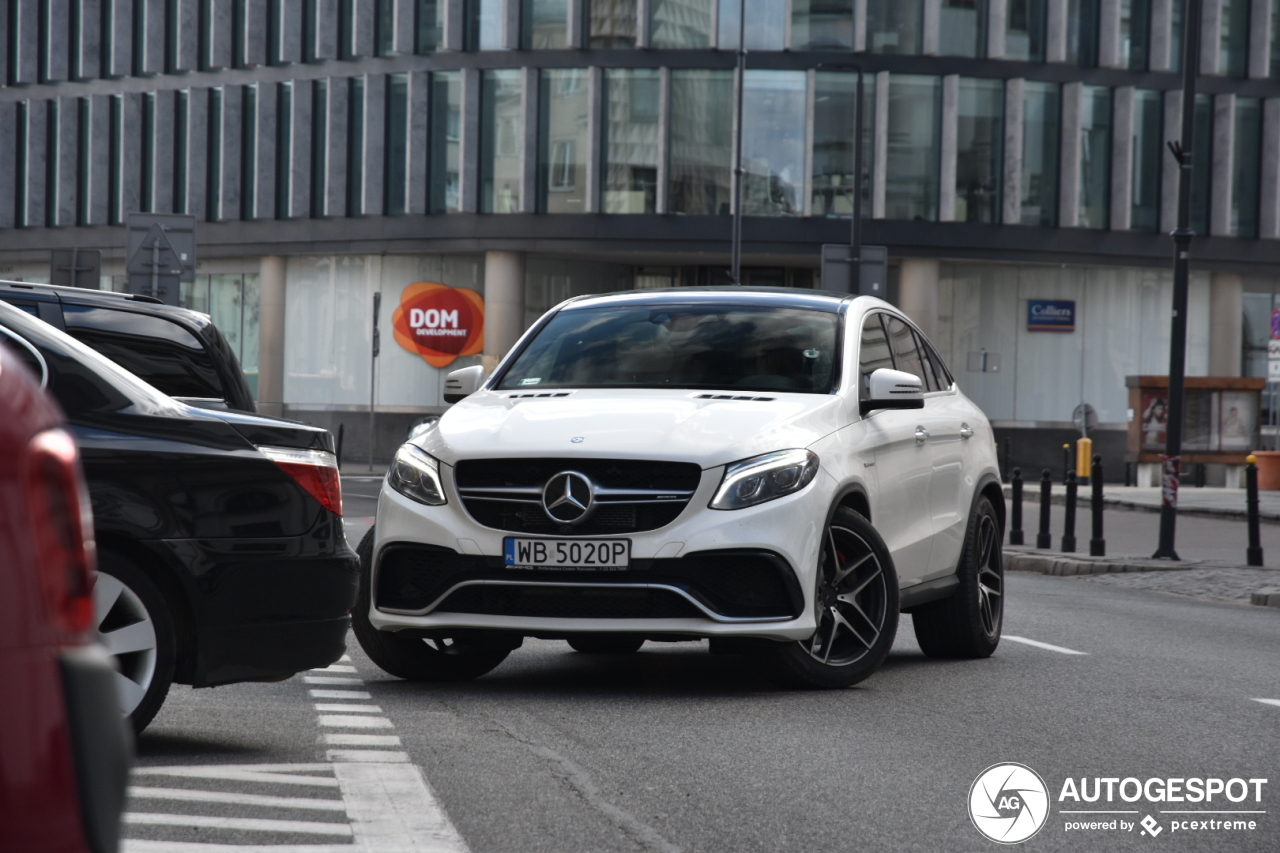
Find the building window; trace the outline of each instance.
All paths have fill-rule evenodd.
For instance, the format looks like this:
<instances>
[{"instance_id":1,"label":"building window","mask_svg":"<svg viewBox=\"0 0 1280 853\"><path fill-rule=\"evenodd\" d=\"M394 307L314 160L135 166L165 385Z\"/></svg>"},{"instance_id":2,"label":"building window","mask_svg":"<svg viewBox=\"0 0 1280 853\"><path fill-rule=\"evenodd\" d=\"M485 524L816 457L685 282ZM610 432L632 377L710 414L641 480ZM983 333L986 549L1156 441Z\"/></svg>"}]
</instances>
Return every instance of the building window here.
<instances>
[{"instance_id":1,"label":"building window","mask_svg":"<svg viewBox=\"0 0 1280 853\"><path fill-rule=\"evenodd\" d=\"M189 118L189 90L178 90L176 94L174 117L174 144L173 207L175 213L183 214L187 212L187 192L189 180L188 136ZM88 113L86 109L82 114L81 122L87 121Z\"/></svg>"},{"instance_id":2,"label":"building window","mask_svg":"<svg viewBox=\"0 0 1280 853\"><path fill-rule=\"evenodd\" d=\"M1258 234L1259 183L1262 131L1262 103L1260 99L1237 97L1235 101L1234 122L1234 147L1232 165L1232 184L1231 235L1238 237L1256 238Z\"/></svg>"},{"instance_id":3,"label":"building window","mask_svg":"<svg viewBox=\"0 0 1280 853\"><path fill-rule=\"evenodd\" d=\"M1156 231L1159 226L1162 166L1165 149L1163 137L1163 92L1139 89L1134 92L1133 115L1132 176L1131 195L1130 229L1140 231Z\"/></svg>"},{"instance_id":4,"label":"building window","mask_svg":"<svg viewBox=\"0 0 1280 853\"><path fill-rule=\"evenodd\" d=\"M852 50L854 46L853 33L853 19L854 5L853 0L792 0L792 48L798 50L833 49Z\"/></svg>"},{"instance_id":5,"label":"building window","mask_svg":"<svg viewBox=\"0 0 1280 853\"><path fill-rule=\"evenodd\" d=\"M542 71L540 81L539 154L538 183L538 211L548 213L581 213L586 211L586 163L583 157L590 149L588 137L588 90L585 69L557 69Z\"/></svg>"},{"instance_id":6,"label":"building window","mask_svg":"<svg viewBox=\"0 0 1280 853\"><path fill-rule=\"evenodd\" d=\"M1007 20L1005 58L1011 60L1043 62L1045 58L1046 10L1048 0L1009 0L1007 8Z\"/></svg>"},{"instance_id":7,"label":"building window","mask_svg":"<svg viewBox=\"0 0 1280 853\"><path fill-rule=\"evenodd\" d=\"M1004 101L1004 81L962 78L959 84L955 202L955 221L965 222L1000 223L1002 210L1001 202Z\"/></svg>"},{"instance_id":8,"label":"building window","mask_svg":"<svg viewBox=\"0 0 1280 853\"><path fill-rule=\"evenodd\" d=\"M374 0L374 28L375 52L377 56L386 57L397 55L394 48L395 40L395 10L396 0Z\"/></svg>"},{"instance_id":9,"label":"building window","mask_svg":"<svg viewBox=\"0 0 1280 853\"><path fill-rule=\"evenodd\" d=\"M480 213L515 213L521 210L522 160L520 153L523 137L522 71L514 69L484 71L482 77L480 143Z\"/></svg>"},{"instance_id":10,"label":"building window","mask_svg":"<svg viewBox=\"0 0 1280 853\"><path fill-rule=\"evenodd\" d=\"M670 176L668 190L670 212L697 215L727 215L730 211L730 174L733 144L733 72L726 70L678 70L671 73L671 96L669 144Z\"/></svg>"},{"instance_id":11,"label":"building window","mask_svg":"<svg viewBox=\"0 0 1280 853\"><path fill-rule=\"evenodd\" d=\"M325 204L327 192L328 92L328 80L315 80L312 87L311 158L311 207L310 214L314 219L325 216Z\"/></svg>"},{"instance_id":12,"label":"building window","mask_svg":"<svg viewBox=\"0 0 1280 853\"><path fill-rule=\"evenodd\" d=\"M464 0L467 9L465 45L467 50L498 50L503 48L504 20L504 0Z\"/></svg>"},{"instance_id":13,"label":"building window","mask_svg":"<svg viewBox=\"0 0 1280 853\"><path fill-rule=\"evenodd\" d=\"M941 0L939 39L939 51L940 55L971 57L984 57L986 53L987 25L987 0Z\"/></svg>"},{"instance_id":14,"label":"building window","mask_svg":"<svg viewBox=\"0 0 1280 853\"><path fill-rule=\"evenodd\" d=\"M659 149L659 104L660 78L657 69L607 69L605 81L604 139L602 171L602 209L606 214L655 213Z\"/></svg>"},{"instance_id":15,"label":"building window","mask_svg":"<svg viewBox=\"0 0 1280 853\"><path fill-rule=\"evenodd\" d=\"M123 104L121 95L113 95L109 97L108 206L107 224L118 225L122 220L122 180L124 151L123 140ZM18 113L18 128L19 132L18 147L19 164L16 172L19 194L19 204L22 205L22 195L25 184L25 168L26 146L25 133L26 119L25 104L20 103ZM20 205L19 212L24 208Z\"/></svg>"},{"instance_id":16,"label":"building window","mask_svg":"<svg viewBox=\"0 0 1280 853\"><path fill-rule=\"evenodd\" d=\"M222 175L222 116L223 90L219 88L211 88L208 94L208 121L207 125L208 145L206 160L207 169L206 218L209 222L221 220Z\"/></svg>"},{"instance_id":17,"label":"building window","mask_svg":"<svg viewBox=\"0 0 1280 853\"><path fill-rule=\"evenodd\" d=\"M1120 0L1120 66L1135 70L1146 70L1149 62L1149 51L1151 0Z\"/></svg>"},{"instance_id":18,"label":"building window","mask_svg":"<svg viewBox=\"0 0 1280 853\"><path fill-rule=\"evenodd\" d=\"M923 13L921 0L867 0L866 25L867 51L875 53L900 54L919 54L921 50Z\"/></svg>"},{"instance_id":19,"label":"building window","mask_svg":"<svg viewBox=\"0 0 1280 853\"><path fill-rule=\"evenodd\" d=\"M848 216L852 215L855 186L854 167L856 154L853 147L857 74L818 72L815 76L813 132L812 216ZM874 158L875 85L873 77L864 83L863 126L863 176L869 174ZM863 194L863 216L871 215L864 177Z\"/></svg>"},{"instance_id":20,"label":"building window","mask_svg":"<svg viewBox=\"0 0 1280 853\"><path fill-rule=\"evenodd\" d=\"M1080 178L1079 189L1079 226L1086 228L1106 229L1109 225L1112 97L1110 89L1105 87L1083 86L1081 100Z\"/></svg>"},{"instance_id":21,"label":"building window","mask_svg":"<svg viewBox=\"0 0 1280 853\"><path fill-rule=\"evenodd\" d=\"M1212 178L1213 146L1213 105L1211 96L1206 94L1197 94L1195 103L1192 187L1192 228L1199 235L1208 235L1210 219L1210 197Z\"/></svg>"},{"instance_id":22,"label":"building window","mask_svg":"<svg viewBox=\"0 0 1280 853\"><path fill-rule=\"evenodd\" d=\"M241 115L241 164L240 173L241 191L240 196L241 202L240 219L251 220L255 218L256 194L257 116L257 100L258 88L255 84L244 86Z\"/></svg>"},{"instance_id":23,"label":"building window","mask_svg":"<svg viewBox=\"0 0 1280 853\"><path fill-rule=\"evenodd\" d=\"M651 46L655 48L672 49L695 49L708 47L710 42L713 0L653 0L650 4L650 19Z\"/></svg>"},{"instance_id":24,"label":"building window","mask_svg":"<svg viewBox=\"0 0 1280 853\"><path fill-rule=\"evenodd\" d=\"M1100 17L1100 0L1068 0L1067 62L1084 67L1096 67L1098 63L1099 29Z\"/></svg>"},{"instance_id":25,"label":"building window","mask_svg":"<svg viewBox=\"0 0 1280 853\"><path fill-rule=\"evenodd\" d=\"M521 47L526 50L533 49L563 49L567 47L568 9L567 0L521 0Z\"/></svg>"},{"instance_id":26,"label":"building window","mask_svg":"<svg viewBox=\"0 0 1280 853\"><path fill-rule=\"evenodd\" d=\"M415 49L417 53L421 54L433 52L439 49L444 31L444 12L447 4L446 0L417 0L416 7L416 28Z\"/></svg>"},{"instance_id":27,"label":"building window","mask_svg":"<svg viewBox=\"0 0 1280 853\"><path fill-rule=\"evenodd\" d=\"M806 79L804 71L775 71L754 70L746 72L743 102L743 166L742 201L744 215L771 216L797 216L802 214L804 184Z\"/></svg>"},{"instance_id":28,"label":"building window","mask_svg":"<svg viewBox=\"0 0 1280 853\"><path fill-rule=\"evenodd\" d=\"M59 224L57 220L60 190L59 164L61 143L60 132L60 117L59 100L51 99L46 104L46 152L44 194L45 227L52 227Z\"/></svg>"},{"instance_id":29,"label":"building window","mask_svg":"<svg viewBox=\"0 0 1280 853\"><path fill-rule=\"evenodd\" d=\"M778 51L785 49L785 23L787 11L787 0L719 0L718 21L718 48L724 50L738 50L742 6L746 6L745 40L747 49Z\"/></svg>"},{"instance_id":30,"label":"building window","mask_svg":"<svg viewBox=\"0 0 1280 853\"><path fill-rule=\"evenodd\" d=\"M364 77L355 77L350 80L348 107L347 152L347 216L359 216L365 213L363 199L364 192L365 108L366 86ZM389 124L387 136L387 146L390 150L394 143ZM388 162L392 158L388 151Z\"/></svg>"},{"instance_id":31,"label":"building window","mask_svg":"<svg viewBox=\"0 0 1280 853\"><path fill-rule=\"evenodd\" d=\"M1269 53L1270 67L1269 71L1271 79L1280 79L1280 0L1270 0L1270 48Z\"/></svg>"},{"instance_id":32,"label":"building window","mask_svg":"<svg viewBox=\"0 0 1280 853\"><path fill-rule=\"evenodd\" d=\"M1170 30L1170 50L1169 55L1171 72L1180 72L1182 68L1184 32L1183 19L1184 11L1182 2L1172 2Z\"/></svg>"},{"instance_id":33,"label":"building window","mask_svg":"<svg viewBox=\"0 0 1280 853\"><path fill-rule=\"evenodd\" d=\"M408 212L408 155L409 81L407 73L400 73L387 76L386 105L386 135L385 186L384 193L386 214L391 215L400 215Z\"/></svg>"},{"instance_id":34,"label":"building window","mask_svg":"<svg viewBox=\"0 0 1280 853\"><path fill-rule=\"evenodd\" d=\"M589 0L589 48L634 48L636 43L636 28L637 0Z\"/></svg>"},{"instance_id":35,"label":"building window","mask_svg":"<svg viewBox=\"0 0 1280 853\"><path fill-rule=\"evenodd\" d=\"M1242 78L1246 76L1248 55L1250 7L1250 0L1222 0L1220 24L1220 35L1218 69L1219 73L1227 77Z\"/></svg>"},{"instance_id":36,"label":"building window","mask_svg":"<svg viewBox=\"0 0 1280 853\"><path fill-rule=\"evenodd\" d=\"M90 160L91 128L91 103L89 98L79 98L77 104L78 120L76 196L77 203L76 218L76 225L88 225L90 220L90 185L91 169ZM184 128L178 127L180 137L185 138ZM182 100L185 96L185 92L180 92L180 106L184 105ZM175 199L177 199L179 187L175 187ZM185 177L185 163L183 163L183 173Z\"/></svg>"},{"instance_id":37,"label":"building window","mask_svg":"<svg viewBox=\"0 0 1280 853\"><path fill-rule=\"evenodd\" d=\"M282 219L288 218L291 214L290 201L292 158L292 116L293 86L291 82L278 83L277 98L277 117L275 208L277 218Z\"/></svg>"},{"instance_id":38,"label":"building window","mask_svg":"<svg viewBox=\"0 0 1280 853\"><path fill-rule=\"evenodd\" d=\"M143 95L142 104L141 131L142 135L141 158L140 208L144 212L156 212L153 202L155 187L154 183L156 162L156 92L150 92ZM48 192L48 198L57 198L50 186ZM51 141L56 139L56 136L50 136Z\"/></svg>"},{"instance_id":39,"label":"building window","mask_svg":"<svg viewBox=\"0 0 1280 853\"><path fill-rule=\"evenodd\" d=\"M1057 224L1059 169L1061 96L1059 84L1033 81L1026 81L1024 91L1023 148L1021 180L1021 223L1025 225L1053 226Z\"/></svg>"},{"instance_id":40,"label":"building window","mask_svg":"<svg viewBox=\"0 0 1280 853\"><path fill-rule=\"evenodd\" d=\"M891 219L936 221L938 209L940 146L941 81L939 77L916 75L891 75L889 87L886 163L887 169L885 217Z\"/></svg>"},{"instance_id":41,"label":"building window","mask_svg":"<svg viewBox=\"0 0 1280 853\"><path fill-rule=\"evenodd\" d=\"M432 75L430 146L430 212L436 214L460 211L459 180L461 111L461 72L448 72L437 72Z\"/></svg>"}]
</instances>

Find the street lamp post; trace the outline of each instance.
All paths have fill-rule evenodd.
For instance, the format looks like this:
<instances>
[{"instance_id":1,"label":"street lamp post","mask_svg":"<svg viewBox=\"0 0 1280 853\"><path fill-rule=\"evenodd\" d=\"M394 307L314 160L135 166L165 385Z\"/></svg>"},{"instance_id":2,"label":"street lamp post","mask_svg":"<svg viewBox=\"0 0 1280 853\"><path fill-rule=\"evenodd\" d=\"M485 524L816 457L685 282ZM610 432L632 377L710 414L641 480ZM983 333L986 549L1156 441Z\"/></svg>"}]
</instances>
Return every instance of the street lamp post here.
<instances>
[{"instance_id":1,"label":"street lamp post","mask_svg":"<svg viewBox=\"0 0 1280 853\"><path fill-rule=\"evenodd\" d=\"M731 279L734 286L742 285L741 276L742 181L744 172L742 160L742 146L744 117L743 113L746 51L745 40L745 0L740 0L739 10L738 47L736 69L736 118L732 200L733 210L731 259Z\"/></svg>"},{"instance_id":2,"label":"street lamp post","mask_svg":"<svg viewBox=\"0 0 1280 853\"><path fill-rule=\"evenodd\" d=\"M1201 0L1185 0L1184 15L1182 123L1181 141L1168 144L1179 165L1178 223L1173 235L1175 246L1166 439L1166 448L1161 469L1162 499L1158 549L1152 557L1179 560L1174 546L1184 409L1185 366L1190 244L1194 235L1191 225L1192 172L1194 163L1195 94L1200 48Z\"/></svg>"}]
</instances>

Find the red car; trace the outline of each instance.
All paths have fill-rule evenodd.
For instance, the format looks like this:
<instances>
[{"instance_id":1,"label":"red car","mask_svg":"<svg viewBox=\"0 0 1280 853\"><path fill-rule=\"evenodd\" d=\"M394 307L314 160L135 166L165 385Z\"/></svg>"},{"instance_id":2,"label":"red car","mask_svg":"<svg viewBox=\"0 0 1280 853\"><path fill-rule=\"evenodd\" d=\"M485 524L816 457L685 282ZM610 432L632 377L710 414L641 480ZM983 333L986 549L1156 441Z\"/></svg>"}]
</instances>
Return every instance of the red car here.
<instances>
[{"instance_id":1,"label":"red car","mask_svg":"<svg viewBox=\"0 0 1280 853\"><path fill-rule=\"evenodd\" d=\"M38 352L24 350L15 355L13 343L0 332L0 684L6 685L0 696L0 851L20 853L114 853L118 848L120 816L124 805L131 749L115 695L115 672L105 651L94 642L92 588L95 573L92 519L74 442L62 426L62 415L31 374L44 371Z\"/></svg>"}]
</instances>

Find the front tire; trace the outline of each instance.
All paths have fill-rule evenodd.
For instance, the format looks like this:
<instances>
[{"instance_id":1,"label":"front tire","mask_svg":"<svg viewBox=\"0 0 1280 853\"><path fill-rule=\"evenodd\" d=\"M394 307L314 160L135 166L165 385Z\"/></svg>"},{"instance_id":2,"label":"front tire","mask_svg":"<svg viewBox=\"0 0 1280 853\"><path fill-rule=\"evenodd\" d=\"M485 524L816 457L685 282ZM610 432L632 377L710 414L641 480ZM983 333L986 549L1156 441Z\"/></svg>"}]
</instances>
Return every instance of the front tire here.
<instances>
[{"instance_id":1,"label":"front tire","mask_svg":"<svg viewBox=\"0 0 1280 853\"><path fill-rule=\"evenodd\" d=\"M809 689L844 688L865 680L881 665L893 643L898 623L898 580L888 549L870 521L847 507L839 507L826 527L819 559L814 604L817 629L810 639L786 644L764 656L768 676L782 686Z\"/></svg>"},{"instance_id":2,"label":"front tire","mask_svg":"<svg viewBox=\"0 0 1280 853\"><path fill-rule=\"evenodd\" d=\"M360 569L357 603L352 613L352 628L361 647L374 663L389 674L406 680L427 681L459 681L477 678L496 668L509 655L510 649L483 646L457 639L444 638L428 640L376 629L370 622L372 552L376 528L371 527L357 547Z\"/></svg>"},{"instance_id":3,"label":"front tire","mask_svg":"<svg viewBox=\"0 0 1280 853\"><path fill-rule=\"evenodd\" d=\"M583 634L572 637L567 640L569 646L579 653L594 654L631 654L637 652L645 642L644 638L626 634Z\"/></svg>"},{"instance_id":4,"label":"front tire","mask_svg":"<svg viewBox=\"0 0 1280 853\"><path fill-rule=\"evenodd\" d=\"M99 554L99 568L93 591L96 635L117 663L116 690L122 714L128 717L136 733L141 733L153 719L164 702L172 682L176 657L176 640L169 606L160 590L147 574L131 562L109 551Z\"/></svg>"},{"instance_id":5,"label":"front tire","mask_svg":"<svg viewBox=\"0 0 1280 853\"><path fill-rule=\"evenodd\" d=\"M988 498L980 496L971 516L957 571L960 586L947 598L921 606L912 613L915 634L922 651L931 658L976 659L990 656L998 645L1002 628L1004 589L1001 545L1003 534L999 518Z\"/></svg>"}]
</instances>

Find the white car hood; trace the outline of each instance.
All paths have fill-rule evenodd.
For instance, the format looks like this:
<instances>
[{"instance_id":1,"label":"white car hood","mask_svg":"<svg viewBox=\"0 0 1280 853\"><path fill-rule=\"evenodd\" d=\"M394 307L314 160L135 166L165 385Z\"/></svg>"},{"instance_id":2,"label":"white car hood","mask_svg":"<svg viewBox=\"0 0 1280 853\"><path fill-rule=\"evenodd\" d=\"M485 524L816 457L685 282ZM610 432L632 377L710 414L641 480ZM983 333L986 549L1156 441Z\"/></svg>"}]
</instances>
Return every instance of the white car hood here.
<instances>
[{"instance_id":1,"label":"white car hood","mask_svg":"<svg viewBox=\"0 0 1280 853\"><path fill-rule=\"evenodd\" d=\"M700 391L653 389L580 389L561 397L520 397L521 392L477 392L446 412L436 427L414 439L416 445L447 464L470 458L521 457L581 457L685 461L709 468L775 450L806 447L841 427L843 402L835 395L774 392L755 392L733 396L767 399L699 399Z\"/></svg>"}]
</instances>

